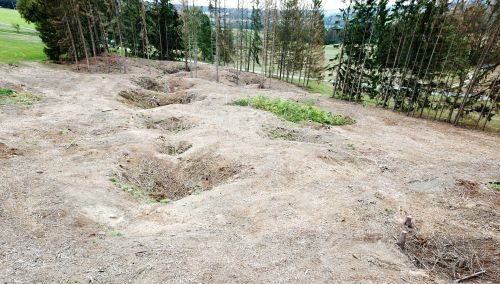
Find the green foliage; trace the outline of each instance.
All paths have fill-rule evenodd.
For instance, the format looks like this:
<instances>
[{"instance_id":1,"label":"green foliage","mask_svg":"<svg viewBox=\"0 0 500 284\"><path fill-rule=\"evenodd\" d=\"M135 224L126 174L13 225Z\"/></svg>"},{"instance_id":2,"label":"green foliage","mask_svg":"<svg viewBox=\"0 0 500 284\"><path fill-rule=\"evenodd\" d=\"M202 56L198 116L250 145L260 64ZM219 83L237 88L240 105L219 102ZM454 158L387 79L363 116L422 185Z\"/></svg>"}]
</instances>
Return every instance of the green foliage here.
<instances>
[{"instance_id":1,"label":"green foliage","mask_svg":"<svg viewBox=\"0 0 500 284\"><path fill-rule=\"evenodd\" d=\"M14 92L14 91L10 89L6 89L0 88L0 96L9 96L13 94Z\"/></svg>"},{"instance_id":2,"label":"green foliage","mask_svg":"<svg viewBox=\"0 0 500 284\"><path fill-rule=\"evenodd\" d=\"M261 19L261 11L259 7L259 2L258 0L252 5L251 20L251 30L253 31L251 43L249 53L250 51L251 56L256 63L260 65L259 56L262 49L261 31L263 27Z\"/></svg>"},{"instance_id":3,"label":"green foliage","mask_svg":"<svg viewBox=\"0 0 500 284\"><path fill-rule=\"evenodd\" d=\"M200 11L197 15L200 19L199 20L200 25L197 33L198 41L198 46L200 50L203 61L208 62L213 62L212 36L212 30L211 23L209 17Z\"/></svg>"},{"instance_id":4,"label":"green foliage","mask_svg":"<svg viewBox=\"0 0 500 284\"><path fill-rule=\"evenodd\" d=\"M286 120L291 122L312 121L323 124L334 125L342 125L353 124L355 121L348 117L340 115L335 115L317 108L316 106L303 104L282 99L275 99L262 96L258 96L250 98L235 100L231 105L244 106L250 106L259 109L269 111Z\"/></svg>"},{"instance_id":5,"label":"green foliage","mask_svg":"<svg viewBox=\"0 0 500 284\"><path fill-rule=\"evenodd\" d=\"M500 182L498 181L494 182L490 182L489 184L489 186L492 190L499 191L500 191Z\"/></svg>"},{"instance_id":6,"label":"green foliage","mask_svg":"<svg viewBox=\"0 0 500 284\"><path fill-rule=\"evenodd\" d=\"M16 23L12 23L14 24L11 24L13 28L14 30L15 28L16 33L20 33L20 29L21 29L20 25Z\"/></svg>"},{"instance_id":7,"label":"green foliage","mask_svg":"<svg viewBox=\"0 0 500 284\"><path fill-rule=\"evenodd\" d=\"M51 60L58 61L63 54L67 53L69 48L68 45L63 43L67 42L67 34L57 28L62 24L56 25L55 23L60 20L60 13L56 9L61 6L60 0L51 0L47 1L37 0L20 0L18 3L17 8L22 17L27 21L35 24L36 29L39 33L40 37L45 45L44 52Z\"/></svg>"},{"instance_id":8,"label":"green foliage","mask_svg":"<svg viewBox=\"0 0 500 284\"><path fill-rule=\"evenodd\" d=\"M344 25L340 55L330 61L334 64L327 69L335 73L334 92L336 97L365 104L373 104L403 112L415 116L450 122L467 126L472 124L474 128L485 127L498 112L497 97L499 83L495 74L491 76L497 68L499 60L498 38L494 27L499 25L498 12L500 4L487 1L475 1L471 3L427 0L419 1L397 1L391 6L387 0L353 0L347 9L343 10L342 18ZM366 96L370 102L366 103Z\"/></svg>"},{"instance_id":9,"label":"green foliage","mask_svg":"<svg viewBox=\"0 0 500 284\"><path fill-rule=\"evenodd\" d=\"M176 51L183 48L180 33L179 33L181 24L179 16L176 9L172 4L170 0L159 0L145 6L148 35L150 42L154 47L154 52L150 55L161 60L173 60L179 58L179 55ZM133 52L138 53L140 48L134 41L134 37L137 37L137 32L141 27L141 20L137 8L139 3L122 10L122 14L121 18L124 23L126 32L124 36L129 47ZM134 29L127 28L136 26ZM133 1L124 1L127 2L135 2Z\"/></svg>"}]
</instances>

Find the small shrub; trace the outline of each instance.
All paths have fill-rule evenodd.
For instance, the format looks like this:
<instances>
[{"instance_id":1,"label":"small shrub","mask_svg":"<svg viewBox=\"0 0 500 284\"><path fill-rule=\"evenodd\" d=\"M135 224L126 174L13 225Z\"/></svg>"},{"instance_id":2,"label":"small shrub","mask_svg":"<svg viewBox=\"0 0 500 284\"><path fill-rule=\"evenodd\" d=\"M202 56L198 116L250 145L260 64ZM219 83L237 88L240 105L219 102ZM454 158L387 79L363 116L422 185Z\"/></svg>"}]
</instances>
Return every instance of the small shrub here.
<instances>
[{"instance_id":1,"label":"small shrub","mask_svg":"<svg viewBox=\"0 0 500 284\"><path fill-rule=\"evenodd\" d=\"M500 191L500 182L498 181L494 182L489 182L489 186L492 190L499 191Z\"/></svg>"},{"instance_id":2,"label":"small shrub","mask_svg":"<svg viewBox=\"0 0 500 284\"><path fill-rule=\"evenodd\" d=\"M259 109L269 111L286 120L291 122L312 121L329 125L346 125L355 123L355 121L348 117L340 115L335 115L320 109L313 105L309 105L290 101L282 99L275 99L262 96L258 96L256 97L236 100L231 103L232 105L241 106L250 106Z\"/></svg>"},{"instance_id":3,"label":"small shrub","mask_svg":"<svg viewBox=\"0 0 500 284\"><path fill-rule=\"evenodd\" d=\"M19 24L15 23L14 23L10 25L12 25L12 26L16 31L16 33L20 33L21 28Z\"/></svg>"},{"instance_id":4,"label":"small shrub","mask_svg":"<svg viewBox=\"0 0 500 284\"><path fill-rule=\"evenodd\" d=\"M6 89L0 88L0 96L9 96L13 94L14 92L14 91L10 89Z\"/></svg>"}]
</instances>

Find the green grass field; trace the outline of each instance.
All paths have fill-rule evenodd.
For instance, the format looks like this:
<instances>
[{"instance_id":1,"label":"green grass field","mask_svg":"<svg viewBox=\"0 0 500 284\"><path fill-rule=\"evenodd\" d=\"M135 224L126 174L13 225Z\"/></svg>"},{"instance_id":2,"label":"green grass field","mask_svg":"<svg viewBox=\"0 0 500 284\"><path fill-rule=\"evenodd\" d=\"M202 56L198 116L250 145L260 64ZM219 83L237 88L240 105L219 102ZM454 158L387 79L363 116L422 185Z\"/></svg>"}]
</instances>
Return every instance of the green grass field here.
<instances>
[{"instance_id":1,"label":"green grass field","mask_svg":"<svg viewBox=\"0 0 500 284\"><path fill-rule=\"evenodd\" d=\"M325 49L325 59L327 62L328 65L330 59L334 59L336 55L340 53L340 49L337 47L332 46L334 45L326 45L324 51Z\"/></svg>"},{"instance_id":2,"label":"green grass field","mask_svg":"<svg viewBox=\"0 0 500 284\"><path fill-rule=\"evenodd\" d=\"M17 10L8 9L4 8L0 8L0 23L2 24L6 24L10 25L15 24L19 24L22 28L26 28L34 30L34 26L31 24L26 22L19 14Z\"/></svg>"},{"instance_id":3,"label":"green grass field","mask_svg":"<svg viewBox=\"0 0 500 284\"><path fill-rule=\"evenodd\" d=\"M43 51L44 46L40 38L39 38L33 25L28 23L23 19L22 19L17 10L15 10L0 8L0 63L17 63L23 61L37 61L46 59L46 56ZM19 34L12 24L19 24L20 28Z\"/></svg>"}]
</instances>

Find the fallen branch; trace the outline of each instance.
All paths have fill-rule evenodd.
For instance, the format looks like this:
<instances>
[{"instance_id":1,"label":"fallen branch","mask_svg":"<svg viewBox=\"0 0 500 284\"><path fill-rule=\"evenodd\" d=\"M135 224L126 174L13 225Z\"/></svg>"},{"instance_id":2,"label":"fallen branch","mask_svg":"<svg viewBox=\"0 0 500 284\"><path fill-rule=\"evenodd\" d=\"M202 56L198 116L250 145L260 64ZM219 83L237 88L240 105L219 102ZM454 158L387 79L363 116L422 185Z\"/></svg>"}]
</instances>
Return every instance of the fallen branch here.
<instances>
[{"instance_id":1,"label":"fallen branch","mask_svg":"<svg viewBox=\"0 0 500 284\"><path fill-rule=\"evenodd\" d=\"M453 282L458 283L459 283L470 279L476 277L480 276L485 273L486 273L486 270L482 270L480 271L479 271L470 275L463 277L464 278L457 279Z\"/></svg>"}]
</instances>

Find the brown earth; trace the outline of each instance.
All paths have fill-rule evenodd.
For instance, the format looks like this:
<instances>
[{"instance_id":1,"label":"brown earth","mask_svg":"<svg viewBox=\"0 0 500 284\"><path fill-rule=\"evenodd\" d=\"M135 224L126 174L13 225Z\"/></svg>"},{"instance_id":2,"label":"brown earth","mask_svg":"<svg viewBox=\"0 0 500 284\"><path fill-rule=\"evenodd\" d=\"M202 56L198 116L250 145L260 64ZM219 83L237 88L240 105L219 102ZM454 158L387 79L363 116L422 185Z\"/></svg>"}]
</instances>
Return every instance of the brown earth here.
<instances>
[{"instance_id":1,"label":"brown earth","mask_svg":"<svg viewBox=\"0 0 500 284\"><path fill-rule=\"evenodd\" d=\"M408 117L380 109L361 106L306 93L283 82L265 82L266 89L260 89L260 76L245 73L235 80L235 71L221 70L221 83L216 83L213 69L203 65L195 74L182 71L182 63L127 60L127 74L122 73L123 59L103 58L94 61L94 73L76 72L75 66L60 66L36 63L14 66L0 65L0 87L8 86L40 96L41 100L30 106L0 105L0 279L5 282L147 283L170 282L251 282L446 283L481 267L487 273L472 281L500 282L497 264L499 252L499 193L486 187L487 182L500 181L500 137L496 134L477 132ZM329 127L283 122L271 113L253 109L226 105L230 100L256 95L313 101L321 108L357 119L354 125ZM409 248L423 248L422 244L438 244L445 238L456 238L438 250L427 245L424 251L450 253L449 246L470 244L466 253L481 263L474 266L457 262L455 273L418 264L433 258L400 250L393 239L402 230L409 230ZM205 99L148 108L139 108L126 102L118 93L133 90L168 93L161 89L163 81L184 88L177 91L204 97ZM141 198L148 185L153 189L164 187L163 196L173 200L165 204ZM159 177L149 179L143 164L145 157L154 162L147 169ZM414 229L403 228L402 222L407 215L413 215ZM181 185L182 194L168 192L174 182ZM162 149L159 143L174 147L173 153Z\"/></svg>"}]
</instances>

